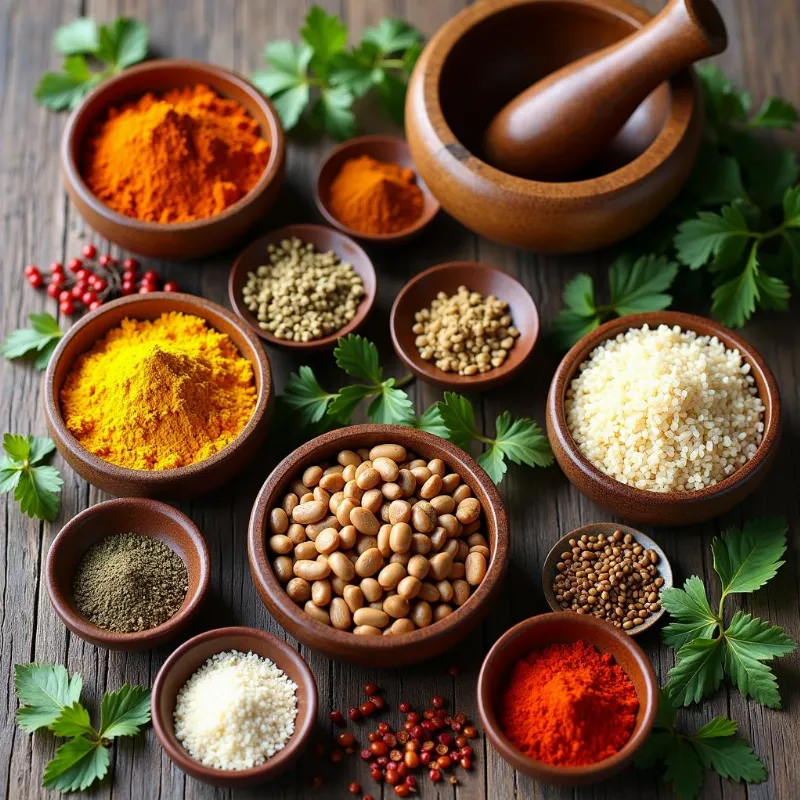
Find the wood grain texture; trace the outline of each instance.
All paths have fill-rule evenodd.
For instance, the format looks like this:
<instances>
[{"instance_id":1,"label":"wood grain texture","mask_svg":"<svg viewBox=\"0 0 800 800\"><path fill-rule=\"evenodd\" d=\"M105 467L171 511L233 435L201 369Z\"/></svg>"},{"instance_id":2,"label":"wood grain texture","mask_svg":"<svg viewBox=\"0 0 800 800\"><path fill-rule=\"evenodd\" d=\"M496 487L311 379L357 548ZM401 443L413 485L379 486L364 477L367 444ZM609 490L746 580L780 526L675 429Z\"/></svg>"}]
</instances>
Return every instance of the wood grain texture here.
<instances>
[{"instance_id":1,"label":"wood grain texture","mask_svg":"<svg viewBox=\"0 0 800 800\"><path fill-rule=\"evenodd\" d=\"M43 264L73 256L90 237L105 251L69 205L58 174L58 145L65 118L37 107L31 93L40 72L58 66L49 41L55 26L84 13L105 21L122 12L149 21L155 54L202 59L247 73L260 66L263 46L271 38L293 38L310 3L293 0L10 0L0 5L0 239L3 243L3 269L0 275L1 334L24 324L28 314L54 305L22 283L21 268L27 262ZM35 660L57 662L84 675L84 700L95 710L103 691L128 682L149 684L172 649L169 645L145 654L101 651L69 634L50 607L42 580L44 556L60 526L84 508L106 498L57 460L66 480L60 519L50 526L22 517L14 503L3 496L0 556L0 705L0 798L57 798L40 788L41 774L56 745L48 734L27 735L14 726L13 664ZM505 592L482 628L445 657L410 669L374 671L340 664L302 648L319 685L318 741L331 741L327 711L360 702L365 681L381 684L392 707L401 699L423 707L435 693L475 718L475 680L483 654L510 625L546 609L538 576L551 543L580 524L610 519L607 514L574 491L557 468L533 471L512 468L501 488L511 520L512 559ZM800 442L800 324L795 303L793 315L764 314L743 331L772 367L784 398L785 437L779 459L767 482L742 506L713 522L684 529L659 529L653 534L671 558L677 583L693 573L705 577L715 600L720 590L711 575L709 545L713 534L747 517L768 513L786 513L794 531L800 530L800 468L793 456ZM510 273L524 284L537 303L545 331L559 308L562 284L581 270L604 282L608 253L551 258L518 252L477 238L442 213L419 239L398 250L371 250L380 277L376 310L364 333L377 341L389 374L403 373L393 355L386 322L393 299L407 278L432 264L459 259L484 261ZM113 778L82 797L109 799L342 798L350 780L359 780L366 791L388 800L394 795L372 784L358 756L334 766L309 756L294 771L262 789L232 792L203 785L172 767L150 730L142 737L118 741L112 755ZM246 553L247 521L256 492L280 454L267 447L240 479L209 496L179 505L205 533L213 565L209 600L189 634L224 625L252 625L286 637L259 600L249 574ZM796 796L800 772L795 751L800 729L800 656L793 654L775 664L786 710L771 711L725 690L681 716L692 727L718 714L731 714L769 768L769 782L748 788L709 778L703 798L783 800ZM794 65L800 33L800 0L719 0L732 43L719 62L760 101L767 93L778 92L800 105L800 75ZM667 798L671 794L650 774L628 770L608 784L577 791L542 786L515 772L481 739L473 771L456 789L423 781L423 797L462 800L521 798ZM544 421L545 396L558 356L542 339L522 374L499 393L475 397L478 421L488 432L503 409ZM330 142L306 139L294 142L288 154L288 182L275 208L253 235L285 224L318 220L311 197L312 180ZM386 15L404 16L429 35L466 4L466 0L325 0L324 6L343 15L355 33ZM731 605L766 617L800 640L800 561L795 533L784 568L763 592L731 599ZM0 413L5 431L45 433L39 374L23 366L0 362ZM227 305L226 282L235 251L202 263L146 262L187 289ZM673 663L672 651L660 645L656 631L639 638L662 678ZM271 347L269 354L278 388L299 362ZM341 379L327 355L308 359L324 382L334 387ZM441 396L432 386L418 383L411 390L419 410ZM364 108L365 132L391 132L388 126ZM312 792L311 779L323 774L324 786ZM457 662L463 671L453 678L446 669ZM663 0L648 0L642 4L657 11Z\"/></svg>"}]
</instances>

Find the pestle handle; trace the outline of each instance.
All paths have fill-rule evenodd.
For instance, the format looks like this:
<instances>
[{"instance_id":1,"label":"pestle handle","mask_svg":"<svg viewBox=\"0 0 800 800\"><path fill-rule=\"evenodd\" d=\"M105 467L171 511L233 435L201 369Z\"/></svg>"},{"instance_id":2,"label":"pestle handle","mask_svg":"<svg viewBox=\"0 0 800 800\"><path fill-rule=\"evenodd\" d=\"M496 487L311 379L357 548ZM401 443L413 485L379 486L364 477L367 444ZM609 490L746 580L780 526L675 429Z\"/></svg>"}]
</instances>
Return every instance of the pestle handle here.
<instances>
[{"instance_id":1,"label":"pestle handle","mask_svg":"<svg viewBox=\"0 0 800 800\"><path fill-rule=\"evenodd\" d=\"M599 155L639 105L659 84L695 61L723 51L727 45L725 25L712 0L670 0L660 13L637 31L619 42L567 65L533 85L507 104L494 118L487 129L484 139L486 160L499 169L523 177L544 181L566 179Z\"/></svg>"}]
</instances>

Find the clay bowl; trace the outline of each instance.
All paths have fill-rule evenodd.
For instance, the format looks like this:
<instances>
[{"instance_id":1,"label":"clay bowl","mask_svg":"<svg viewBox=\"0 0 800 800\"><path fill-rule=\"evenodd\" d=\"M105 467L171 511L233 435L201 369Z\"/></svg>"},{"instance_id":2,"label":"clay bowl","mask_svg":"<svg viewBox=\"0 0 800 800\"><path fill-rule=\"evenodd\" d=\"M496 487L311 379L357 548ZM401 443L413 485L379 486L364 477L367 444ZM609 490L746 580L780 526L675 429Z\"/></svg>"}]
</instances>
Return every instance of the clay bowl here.
<instances>
[{"instance_id":1,"label":"clay bowl","mask_svg":"<svg viewBox=\"0 0 800 800\"><path fill-rule=\"evenodd\" d=\"M374 266L369 257L359 245L347 236L326 226L307 224L284 226L253 241L239 256L232 266L228 282L228 293L232 308L250 327L261 338L273 345L297 352L312 352L331 349L341 337L358 330L364 323L374 304L376 294L377 282ZM266 247L291 237L296 237L315 246L319 252L333 251L342 262L349 263L362 279L365 291L354 318L338 331L322 338L306 343L283 340L260 328L256 317L243 302L242 291L247 281L248 274L266 262Z\"/></svg>"},{"instance_id":2,"label":"clay bowl","mask_svg":"<svg viewBox=\"0 0 800 800\"><path fill-rule=\"evenodd\" d=\"M151 705L153 728L162 747L172 762L185 773L203 782L222 787L241 788L258 784L271 780L292 766L306 747L312 735L317 708L317 689L314 677L307 664L297 651L272 634L249 627L229 627L207 631L187 641L174 651L158 672L152 691ZM232 650L254 653L271 660L297 685L296 693L298 710L294 732L285 747L259 766L244 770L224 770L205 766L190 756L175 735L173 716L178 692L195 671L213 655Z\"/></svg>"},{"instance_id":3,"label":"clay bowl","mask_svg":"<svg viewBox=\"0 0 800 800\"><path fill-rule=\"evenodd\" d=\"M611 537L615 531L620 530L624 534L630 534L646 549L655 551L659 558L657 565L660 577L664 580L662 591L673 586L672 568L666 555L660 546L651 538L642 532L628 526L607 522L584 525L572 531L554 544L544 562L542 573L542 583L545 599L549 607L556 612L563 611L552 588L556 572L556 565L561 559L561 554L570 549L568 543L570 539L603 534L607 537ZM630 636L639 635L656 624L665 613L663 605L657 612L646 618L642 624L623 632Z\"/></svg>"},{"instance_id":4,"label":"clay bowl","mask_svg":"<svg viewBox=\"0 0 800 800\"><path fill-rule=\"evenodd\" d=\"M49 598L55 612L73 634L98 647L117 650L141 650L153 648L173 638L183 631L199 609L208 588L210 576L210 557L203 535L194 523L183 513L164 503L148 499L129 498L106 501L84 510L67 523L56 537L48 552L45 577ZM189 586L183 605L175 615L157 627L139 632L123 633L109 631L94 624L82 615L75 604L72 588L73 577L78 564L88 549L107 537L119 533L135 533L162 541L180 556L187 567Z\"/></svg>"},{"instance_id":5,"label":"clay bowl","mask_svg":"<svg viewBox=\"0 0 800 800\"><path fill-rule=\"evenodd\" d=\"M450 262L432 267L415 276L403 287L393 303L390 319L390 331L395 351L408 368L419 378L444 388L460 392L495 388L515 376L523 367L531 353L538 337L539 325L537 309L529 293L516 279L506 273L479 262ZM433 364L422 359L415 344L416 335L412 331L414 316L420 310L428 308L440 291L453 296L461 284L486 296L492 294L509 304L513 324L517 327L520 333L505 362L499 367L482 374L466 376L445 372Z\"/></svg>"},{"instance_id":6,"label":"clay bowl","mask_svg":"<svg viewBox=\"0 0 800 800\"><path fill-rule=\"evenodd\" d=\"M251 515L248 534L248 554L252 576L260 597L272 615L284 629L302 643L336 659L371 667L404 666L431 658L449 649L469 634L483 619L502 588L509 557L509 533L506 512L496 487L482 468L466 453L446 440L405 426L366 424L346 427L326 433L306 443L284 459L270 475L259 493ZM280 505L292 481L309 466L334 459L341 449L369 448L382 443L399 443L425 459L440 458L468 484L481 504L485 520L484 534L489 539L491 554L487 572L483 580L467 601L445 619L407 634L380 637L362 636L332 628L310 617L290 599L274 574L266 543L270 510Z\"/></svg>"},{"instance_id":7,"label":"clay bowl","mask_svg":"<svg viewBox=\"0 0 800 800\"><path fill-rule=\"evenodd\" d=\"M525 620L509 630L499 638L483 661L477 684L478 711L488 740L503 759L514 768L538 781L557 785L580 786L600 782L619 772L631 762L637 751L647 739L655 720L658 706L659 686L652 667L646 655L633 639L606 622L590 617L569 612L542 614ZM496 706L512 665L530 652L558 643L567 644L582 640L594 645L599 652L611 654L628 675L635 688L639 702L639 711L630 739L615 755L594 764L576 767L556 766L536 760L519 751L503 733L496 712Z\"/></svg>"},{"instance_id":8,"label":"clay bowl","mask_svg":"<svg viewBox=\"0 0 800 800\"><path fill-rule=\"evenodd\" d=\"M423 211L418 220L410 227L397 233L383 234L373 234L360 232L341 223L329 210L329 196L330 186L345 161L365 155L380 161L393 163L416 171L408 145L402 138L385 135L371 135L351 139L334 148L325 158L318 173L314 195L318 210L328 223L352 237L378 244L399 244L412 238L421 232L432 220L440 209L440 204L423 180L417 176L417 181L423 193L424 199Z\"/></svg>"},{"instance_id":9,"label":"clay bowl","mask_svg":"<svg viewBox=\"0 0 800 800\"><path fill-rule=\"evenodd\" d=\"M691 171L701 140L703 119L701 91L692 71L683 71L654 91L637 110L600 159L575 181L539 183L497 170L483 159L481 139L490 120L507 102L542 77L583 56L617 42L647 22L653 15L625 0L500 0L490 3L473 3L446 23L428 43L414 70L406 100L406 134L416 169L447 212L476 233L511 246L551 253L593 251L624 238L646 225L674 198Z\"/></svg>"},{"instance_id":10,"label":"clay bowl","mask_svg":"<svg viewBox=\"0 0 800 800\"><path fill-rule=\"evenodd\" d=\"M158 59L135 66L104 82L88 95L71 115L64 131L61 147L61 166L66 189L84 220L103 237L127 250L156 258L183 259L204 257L223 249L242 237L252 225L266 215L277 199L285 173L285 145L280 119L272 104L245 79L223 68L189 60ZM170 224L142 221L114 212L92 193L81 177L82 142L93 125L110 108L138 98L147 92L162 93L171 89L196 85L203 84L242 105L260 125L262 136L272 145L269 159L260 180L246 195L219 214L206 219Z\"/></svg>"},{"instance_id":11,"label":"clay bowl","mask_svg":"<svg viewBox=\"0 0 800 800\"><path fill-rule=\"evenodd\" d=\"M750 344L724 326L707 318L671 311L663 311L626 316L610 321L585 336L564 356L553 377L548 394L546 418L548 436L559 466L573 485L591 500L611 510L619 517L650 525L679 526L695 524L719 516L740 503L761 483L775 460L781 435L781 403L777 383L765 362ZM655 328L661 323L706 335L715 336L729 348L737 348L750 366L759 395L765 407L763 439L753 458L727 478L712 486L691 492L654 492L625 485L598 470L580 452L567 427L564 410L565 393L579 367L600 343L632 328L638 328L646 324Z\"/></svg>"},{"instance_id":12,"label":"clay bowl","mask_svg":"<svg viewBox=\"0 0 800 800\"><path fill-rule=\"evenodd\" d=\"M119 298L84 316L64 335L50 360L45 378L45 410L49 432L59 451L72 468L93 485L115 496L167 497L186 498L208 493L237 475L258 451L267 434L269 405L273 392L269 361L259 341L250 329L227 310L205 299L187 294L157 292ZM203 461L179 468L163 470L135 470L111 464L86 450L65 426L60 410L60 393L66 377L77 357L90 348L109 330L119 325L124 318L153 319L173 310L207 319L210 327L230 336L242 356L252 363L257 394L257 401L252 417L236 439L218 452Z\"/></svg>"}]
</instances>

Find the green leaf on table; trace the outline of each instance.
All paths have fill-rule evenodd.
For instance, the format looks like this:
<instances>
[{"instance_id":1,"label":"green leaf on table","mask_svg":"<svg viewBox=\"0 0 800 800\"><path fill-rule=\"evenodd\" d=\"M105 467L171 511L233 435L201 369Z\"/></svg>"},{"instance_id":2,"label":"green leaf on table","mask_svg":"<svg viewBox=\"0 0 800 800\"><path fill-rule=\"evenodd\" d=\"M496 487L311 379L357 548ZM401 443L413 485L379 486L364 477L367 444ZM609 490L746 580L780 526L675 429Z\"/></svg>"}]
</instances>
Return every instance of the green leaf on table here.
<instances>
[{"instance_id":1,"label":"green leaf on table","mask_svg":"<svg viewBox=\"0 0 800 800\"><path fill-rule=\"evenodd\" d=\"M32 732L42 727L48 727L56 720L64 708L79 701L82 688L82 678L77 673L70 678L64 666L41 663L33 663L25 665L15 665L14 672L15 691L21 706L17 712L17 721L21 728L27 732Z\"/></svg>"},{"instance_id":2,"label":"green leaf on table","mask_svg":"<svg viewBox=\"0 0 800 800\"><path fill-rule=\"evenodd\" d=\"M695 740L731 736L735 734L738 726L736 721L721 716L714 718L699 729L692 738Z\"/></svg>"},{"instance_id":3,"label":"green leaf on table","mask_svg":"<svg viewBox=\"0 0 800 800\"><path fill-rule=\"evenodd\" d=\"M378 65L380 51L373 43L363 41L359 47L338 54L333 61L330 73L330 81L332 86L345 86L356 97L360 97L367 93L372 86L376 84L382 79L384 72Z\"/></svg>"},{"instance_id":4,"label":"green leaf on table","mask_svg":"<svg viewBox=\"0 0 800 800\"><path fill-rule=\"evenodd\" d=\"M718 285L712 295L712 310L720 319L723 323L731 327L742 327L754 312L759 295L759 286L757 280L759 269L757 242L751 248L747 261L741 273L735 277Z\"/></svg>"},{"instance_id":5,"label":"green leaf on table","mask_svg":"<svg viewBox=\"0 0 800 800\"><path fill-rule=\"evenodd\" d=\"M94 733L91 723L88 710L79 702L76 701L70 705L64 706L58 716L49 726L50 730L57 736L70 738Z\"/></svg>"},{"instance_id":6,"label":"green leaf on table","mask_svg":"<svg viewBox=\"0 0 800 800\"><path fill-rule=\"evenodd\" d=\"M723 206L720 214L708 211L700 211L696 218L688 220L680 224L674 242L679 261L693 269L700 268L719 252L724 244L733 240L750 238L752 234L742 213L736 205Z\"/></svg>"},{"instance_id":7,"label":"green leaf on table","mask_svg":"<svg viewBox=\"0 0 800 800\"><path fill-rule=\"evenodd\" d=\"M654 731L648 738L638 751L635 758L635 766L640 769L651 769L664 760L666 753L672 744L673 738L670 732L666 731Z\"/></svg>"},{"instance_id":8,"label":"green leaf on table","mask_svg":"<svg viewBox=\"0 0 800 800\"><path fill-rule=\"evenodd\" d=\"M746 651L749 656L758 660L770 660L793 652L797 647L796 643L784 633L783 629L777 626L772 626L767 622L741 611L737 611L725 632L725 639L728 644L732 644L741 651Z\"/></svg>"},{"instance_id":9,"label":"green leaf on table","mask_svg":"<svg viewBox=\"0 0 800 800\"><path fill-rule=\"evenodd\" d=\"M0 355L8 359L13 359L28 356L34 356L37 368L43 369L46 365L53 350L63 335L56 320L47 312L30 314L31 327L13 331L6 338L0 346Z\"/></svg>"},{"instance_id":10,"label":"green leaf on table","mask_svg":"<svg viewBox=\"0 0 800 800\"><path fill-rule=\"evenodd\" d=\"M282 401L290 409L298 413L300 426L303 427L313 425L320 422L327 412L329 405L337 396L328 392L321 387L310 367L304 365L299 368L298 372L290 375L285 391L281 396Z\"/></svg>"},{"instance_id":11,"label":"green leaf on table","mask_svg":"<svg viewBox=\"0 0 800 800\"><path fill-rule=\"evenodd\" d=\"M311 122L317 127L324 129L326 133L336 140L342 141L354 137L356 128L355 116L351 108L354 101L354 96L350 90L343 85L321 89L319 97L312 108L311 115Z\"/></svg>"},{"instance_id":12,"label":"green leaf on table","mask_svg":"<svg viewBox=\"0 0 800 800\"><path fill-rule=\"evenodd\" d=\"M783 201L784 221L784 227L791 228L800 228L800 185L786 191Z\"/></svg>"},{"instance_id":13,"label":"green leaf on table","mask_svg":"<svg viewBox=\"0 0 800 800\"><path fill-rule=\"evenodd\" d=\"M440 412L438 403L433 403L422 415L415 417L411 424L414 428L425 431L444 439L449 439L450 435L449 431L443 420Z\"/></svg>"},{"instance_id":14,"label":"green leaf on table","mask_svg":"<svg viewBox=\"0 0 800 800\"><path fill-rule=\"evenodd\" d=\"M387 115L391 119L400 127L404 124L405 101L407 88L407 83L391 72L383 71L381 78L377 85L378 98L382 108Z\"/></svg>"},{"instance_id":15,"label":"green leaf on table","mask_svg":"<svg viewBox=\"0 0 800 800\"><path fill-rule=\"evenodd\" d=\"M475 423L473 407L469 401L461 395L453 392L444 392L442 401L438 404L441 417L450 432L450 440L463 449L468 450L470 443L479 436Z\"/></svg>"},{"instance_id":16,"label":"green leaf on table","mask_svg":"<svg viewBox=\"0 0 800 800\"><path fill-rule=\"evenodd\" d=\"M307 13L304 26L299 32L305 42L313 51L311 62L312 67L320 77L325 78L333 57L345 49L347 41L347 28L336 15L327 13L322 7L314 5Z\"/></svg>"},{"instance_id":17,"label":"green leaf on table","mask_svg":"<svg viewBox=\"0 0 800 800\"><path fill-rule=\"evenodd\" d=\"M556 316L552 324L551 332L558 346L562 349L568 349L587 333L599 326L601 319L600 313L596 307L593 280L588 274L580 273L567 283L562 292L562 298L566 306Z\"/></svg>"},{"instance_id":18,"label":"green leaf on table","mask_svg":"<svg viewBox=\"0 0 800 800\"><path fill-rule=\"evenodd\" d=\"M90 786L94 781L102 779L108 771L110 760L108 749L99 742L81 736L64 743L57 749L53 758L46 766L43 777L43 786L62 792L81 791Z\"/></svg>"},{"instance_id":19,"label":"green leaf on table","mask_svg":"<svg viewBox=\"0 0 800 800\"><path fill-rule=\"evenodd\" d=\"M14 491L14 498L20 505L21 511L29 516L49 521L55 520L60 507L60 494L63 481L56 468L40 464L43 458L53 452L54 448L48 440L9 434L4 434L3 445L6 455L0 458L0 486L5 491Z\"/></svg>"},{"instance_id":20,"label":"green leaf on table","mask_svg":"<svg viewBox=\"0 0 800 800\"><path fill-rule=\"evenodd\" d=\"M669 672L669 679L666 688L672 701L679 706L685 706L698 701L718 688L723 678L723 653L724 649L721 639L694 639L681 647L678 653L678 661Z\"/></svg>"},{"instance_id":21,"label":"green leaf on table","mask_svg":"<svg viewBox=\"0 0 800 800\"><path fill-rule=\"evenodd\" d=\"M377 390L374 386L353 385L343 386L328 407L327 413L330 418L334 418L337 424L344 425L350 424L354 412L359 403L364 399L373 396Z\"/></svg>"},{"instance_id":22,"label":"green leaf on table","mask_svg":"<svg viewBox=\"0 0 800 800\"><path fill-rule=\"evenodd\" d=\"M674 738L664 756L664 763L666 767L663 777L664 781L672 786L675 797L679 800L693 800L698 797L703 787L705 777L702 763L691 745L684 739Z\"/></svg>"},{"instance_id":23,"label":"green leaf on table","mask_svg":"<svg viewBox=\"0 0 800 800\"><path fill-rule=\"evenodd\" d=\"M334 353L337 366L350 376L371 384L380 384L383 380L383 373L377 348L373 342L357 334L349 334L338 340Z\"/></svg>"},{"instance_id":24,"label":"green leaf on table","mask_svg":"<svg viewBox=\"0 0 800 800\"><path fill-rule=\"evenodd\" d=\"M748 194L743 185L741 171L738 161L732 156L722 155L716 147L706 145L702 149L696 165L687 183L687 190L702 206L717 206L729 203L741 198L746 198Z\"/></svg>"},{"instance_id":25,"label":"green leaf on table","mask_svg":"<svg viewBox=\"0 0 800 800\"><path fill-rule=\"evenodd\" d=\"M421 44L422 36L418 30L403 20L395 18L383 18L377 28L367 28L363 34L363 41L375 45L382 54L386 55L411 48Z\"/></svg>"},{"instance_id":26,"label":"green leaf on table","mask_svg":"<svg viewBox=\"0 0 800 800\"><path fill-rule=\"evenodd\" d=\"M718 626L718 621L709 605L703 583L697 576L692 576L685 581L683 589L674 587L662 590L660 599L663 606L675 620L665 627L662 634L665 643L678 650L685 644L697 638L711 640Z\"/></svg>"},{"instance_id":27,"label":"green leaf on table","mask_svg":"<svg viewBox=\"0 0 800 800\"><path fill-rule=\"evenodd\" d=\"M370 421L379 424L395 424L410 425L414 418L413 404L406 393L400 389L395 388L395 378L389 378L380 385L379 392L367 409L367 415Z\"/></svg>"},{"instance_id":28,"label":"green leaf on table","mask_svg":"<svg viewBox=\"0 0 800 800\"><path fill-rule=\"evenodd\" d=\"M507 410L496 418L496 430L492 449L496 449L515 464L525 464L532 467L544 467L549 466L553 463L554 457L548 441L540 427L534 420L526 418L512 419L511 414Z\"/></svg>"},{"instance_id":29,"label":"green leaf on table","mask_svg":"<svg viewBox=\"0 0 800 800\"><path fill-rule=\"evenodd\" d=\"M267 44L264 53L264 59L271 68L256 72L251 79L257 88L272 99L286 131L294 128L308 104L310 96L309 80L307 70L314 50L305 43L295 44L285 41L277 41Z\"/></svg>"},{"instance_id":30,"label":"green leaf on table","mask_svg":"<svg viewBox=\"0 0 800 800\"><path fill-rule=\"evenodd\" d=\"M746 741L732 735L726 737L723 733L713 738L701 737L699 732L691 739L692 747L705 767L712 770L721 776L736 781L745 781L749 783L759 783L767 780L767 773L764 765Z\"/></svg>"},{"instance_id":31,"label":"green leaf on table","mask_svg":"<svg viewBox=\"0 0 800 800\"><path fill-rule=\"evenodd\" d=\"M121 736L128 736L138 734L141 728L150 721L150 690L143 686L131 686L127 683L117 690L105 693L102 702L100 736L105 739L111 739Z\"/></svg>"},{"instance_id":32,"label":"green leaf on table","mask_svg":"<svg viewBox=\"0 0 800 800\"><path fill-rule=\"evenodd\" d=\"M618 316L661 310L668 308L672 301L671 295L664 293L671 285L677 275L678 265L662 256L643 256L635 261L631 258L623 255L610 267L609 273L611 304Z\"/></svg>"},{"instance_id":33,"label":"green leaf on table","mask_svg":"<svg viewBox=\"0 0 800 800\"><path fill-rule=\"evenodd\" d=\"M74 108L80 101L91 87L91 81L76 76L72 73L64 72L60 73L44 72L41 77L34 92L35 98L43 105L52 110L59 111ZM81 58L79 55L70 58Z\"/></svg>"},{"instance_id":34,"label":"green leaf on table","mask_svg":"<svg viewBox=\"0 0 800 800\"><path fill-rule=\"evenodd\" d=\"M747 164L749 195L758 206L767 210L780 206L787 191L797 184L800 173L800 166L795 151L767 145L753 138L756 143L756 153L751 164Z\"/></svg>"},{"instance_id":35,"label":"green leaf on table","mask_svg":"<svg viewBox=\"0 0 800 800\"><path fill-rule=\"evenodd\" d=\"M60 27L55 31L53 42L55 49L64 56L83 54L94 54L97 50L99 45L98 28L96 23L92 18L82 17Z\"/></svg>"},{"instance_id":36,"label":"green leaf on table","mask_svg":"<svg viewBox=\"0 0 800 800\"><path fill-rule=\"evenodd\" d=\"M129 18L119 17L109 25L101 25L98 33L99 41L98 46L94 54L101 60L107 63L113 71L119 71L143 60L147 57L149 39L148 26L141 21Z\"/></svg>"},{"instance_id":37,"label":"green leaf on table","mask_svg":"<svg viewBox=\"0 0 800 800\"><path fill-rule=\"evenodd\" d=\"M699 67L697 71L701 81L701 85L705 99L706 112L709 124L714 128L723 128L735 122L744 123L751 105L751 98L747 92L737 89L723 71L716 66L707 64Z\"/></svg>"},{"instance_id":38,"label":"green leaf on table","mask_svg":"<svg viewBox=\"0 0 800 800\"><path fill-rule=\"evenodd\" d=\"M748 122L748 127L755 128L768 128L789 130L793 128L800 118L797 109L789 102L783 98L771 96L765 99L762 105L756 113Z\"/></svg>"},{"instance_id":39,"label":"green leaf on table","mask_svg":"<svg viewBox=\"0 0 800 800\"><path fill-rule=\"evenodd\" d=\"M581 317L592 317L597 313L593 280L588 274L580 273L567 283L562 292L562 298L567 308Z\"/></svg>"}]
</instances>

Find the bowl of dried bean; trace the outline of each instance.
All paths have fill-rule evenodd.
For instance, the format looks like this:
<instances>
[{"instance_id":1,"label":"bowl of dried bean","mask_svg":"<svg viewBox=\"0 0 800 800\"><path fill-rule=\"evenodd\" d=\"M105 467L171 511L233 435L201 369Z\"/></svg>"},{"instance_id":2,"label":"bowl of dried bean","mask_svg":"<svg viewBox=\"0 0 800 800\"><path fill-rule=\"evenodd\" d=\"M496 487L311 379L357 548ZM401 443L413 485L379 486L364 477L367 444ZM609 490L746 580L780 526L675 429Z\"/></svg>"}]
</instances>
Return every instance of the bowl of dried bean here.
<instances>
[{"instance_id":1,"label":"bowl of dried bean","mask_svg":"<svg viewBox=\"0 0 800 800\"><path fill-rule=\"evenodd\" d=\"M255 585L264 603L282 627L301 642L337 659L373 666L397 666L419 662L446 651L478 625L499 591L508 562L508 521L500 495L487 474L468 454L446 440L408 427L372 424L351 426L326 433L306 443L282 461L267 479L253 507L248 534L248 555Z\"/></svg>"},{"instance_id":2,"label":"bowl of dried bean","mask_svg":"<svg viewBox=\"0 0 800 800\"><path fill-rule=\"evenodd\" d=\"M673 586L672 568L664 552L652 538L631 527L609 522L589 524L574 530L555 543L544 562L542 576L545 599L553 611L570 611L600 618L634 636L655 625L665 612L660 600L662 591Z\"/></svg>"}]
</instances>

